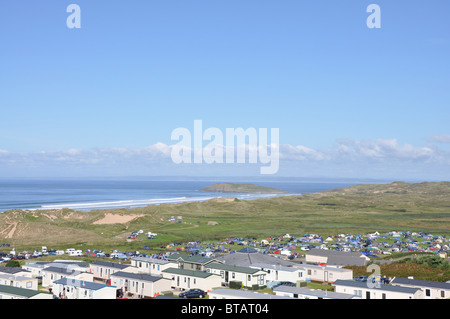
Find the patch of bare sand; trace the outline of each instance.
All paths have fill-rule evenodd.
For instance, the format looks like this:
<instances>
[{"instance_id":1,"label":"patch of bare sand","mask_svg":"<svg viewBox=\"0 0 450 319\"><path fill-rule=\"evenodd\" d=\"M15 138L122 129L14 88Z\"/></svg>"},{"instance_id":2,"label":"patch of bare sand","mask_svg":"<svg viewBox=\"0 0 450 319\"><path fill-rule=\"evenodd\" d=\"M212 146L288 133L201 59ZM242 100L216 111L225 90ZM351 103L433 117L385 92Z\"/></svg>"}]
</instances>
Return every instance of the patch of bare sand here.
<instances>
[{"instance_id":1,"label":"patch of bare sand","mask_svg":"<svg viewBox=\"0 0 450 319\"><path fill-rule=\"evenodd\" d=\"M42 213L41 215L46 217L52 221L53 223L57 218L58 217L54 215L50 215Z\"/></svg>"},{"instance_id":2,"label":"patch of bare sand","mask_svg":"<svg viewBox=\"0 0 450 319\"><path fill-rule=\"evenodd\" d=\"M77 214L79 213L75 214L74 212L71 212L66 215L62 217L65 219L81 219L81 220L86 218L86 214Z\"/></svg>"},{"instance_id":3,"label":"patch of bare sand","mask_svg":"<svg viewBox=\"0 0 450 319\"><path fill-rule=\"evenodd\" d=\"M207 200L210 202L231 202L235 200L235 198L213 198L211 199Z\"/></svg>"},{"instance_id":4,"label":"patch of bare sand","mask_svg":"<svg viewBox=\"0 0 450 319\"><path fill-rule=\"evenodd\" d=\"M129 222L137 218L145 216L146 215L135 215L137 214L129 215L122 215L107 213L103 218L92 223L95 224L114 224L119 223L121 224Z\"/></svg>"},{"instance_id":5,"label":"patch of bare sand","mask_svg":"<svg viewBox=\"0 0 450 319\"><path fill-rule=\"evenodd\" d=\"M5 238L13 238L14 234L16 230L17 226L18 223L13 223L8 225L12 227L9 230L8 236L7 234Z\"/></svg>"}]
</instances>

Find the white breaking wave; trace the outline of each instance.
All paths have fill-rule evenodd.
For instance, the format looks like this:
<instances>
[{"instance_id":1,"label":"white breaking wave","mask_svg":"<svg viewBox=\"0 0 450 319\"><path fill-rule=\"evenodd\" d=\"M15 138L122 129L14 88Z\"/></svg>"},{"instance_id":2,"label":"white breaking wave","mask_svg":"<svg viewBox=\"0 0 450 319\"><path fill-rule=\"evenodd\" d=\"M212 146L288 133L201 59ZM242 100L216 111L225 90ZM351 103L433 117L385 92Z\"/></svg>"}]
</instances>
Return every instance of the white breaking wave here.
<instances>
[{"instance_id":1,"label":"white breaking wave","mask_svg":"<svg viewBox=\"0 0 450 319\"><path fill-rule=\"evenodd\" d=\"M136 207L150 205L155 204L170 203L174 203L190 201L205 200L210 198L196 198L179 197L175 198L162 198L156 199L134 200L127 200L104 202L82 203L75 203L48 205L44 205L39 208L43 210L58 209L68 208L73 209L87 209L106 208L110 208L114 207L118 208L123 207Z\"/></svg>"},{"instance_id":2,"label":"white breaking wave","mask_svg":"<svg viewBox=\"0 0 450 319\"><path fill-rule=\"evenodd\" d=\"M126 200L102 202L71 203L43 205L35 210L44 210L61 209L66 208L83 211L87 211L96 209L117 208L126 208L141 207L149 205L153 205L174 203L191 202L204 201L216 198L224 198L221 196L211 196L207 197L185 197L163 198L154 199L136 200ZM250 200L259 198L278 197L276 196L296 195L294 194L236 194L228 197L234 197L243 200Z\"/></svg>"}]
</instances>

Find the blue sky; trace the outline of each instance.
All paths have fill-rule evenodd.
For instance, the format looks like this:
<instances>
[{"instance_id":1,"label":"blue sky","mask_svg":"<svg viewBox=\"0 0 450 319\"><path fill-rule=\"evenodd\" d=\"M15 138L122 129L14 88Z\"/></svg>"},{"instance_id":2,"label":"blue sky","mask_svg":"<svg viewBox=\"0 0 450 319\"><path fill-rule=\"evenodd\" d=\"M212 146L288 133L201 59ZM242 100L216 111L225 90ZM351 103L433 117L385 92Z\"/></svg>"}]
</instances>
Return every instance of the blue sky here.
<instances>
[{"instance_id":1,"label":"blue sky","mask_svg":"<svg viewBox=\"0 0 450 319\"><path fill-rule=\"evenodd\" d=\"M255 165L228 166L220 165L173 165L167 155L171 133L177 127L192 128L194 120L201 119L205 127L230 128L279 128L281 149L280 176L320 176L450 180L450 132L449 128L450 86L450 4L447 0L433 1L273 0L176 0L170 1L30 0L2 2L0 6L0 88L0 175L7 177L21 176L168 175L211 174L258 175ZM81 9L81 29L70 29L66 27L67 5L77 3ZM368 29L366 6L376 2L381 8L381 29Z\"/></svg>"}]
</instances>

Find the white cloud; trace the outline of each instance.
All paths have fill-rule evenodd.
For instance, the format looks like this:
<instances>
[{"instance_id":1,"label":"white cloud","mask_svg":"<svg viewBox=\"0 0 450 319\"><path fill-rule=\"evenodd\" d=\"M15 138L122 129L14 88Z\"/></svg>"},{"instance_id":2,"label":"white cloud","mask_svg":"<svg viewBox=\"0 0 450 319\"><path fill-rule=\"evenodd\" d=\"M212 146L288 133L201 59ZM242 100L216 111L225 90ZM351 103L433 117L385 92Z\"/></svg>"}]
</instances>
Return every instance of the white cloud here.
<instances>
[{"instance_id":1,"label":"white cloud","mask_svg":"<svg viewBox=\"0 0 450 319\"><path fill-rule=\"evenodd\" d=\"M395 160L431 160L436 157L436 150L429 147L416 147L410 144L400 145L396 139L379 139L375 141L360 141L349 139L338 139L335 151L339 156L348 158L359 159L364 158L370 160L390 161Z\"/></svg>"},{"instance_id":2,"label":"white cloud","mask_svg":"<svg viewBox=\"0 0 450 319\"><path fill-rule=\"evenodd\" d=\"M301 160L299 161L310 160L317 161L328 160L330 159L329 155L321 151L318 151L308 147L301 145L294 146L289 144L281 144L280 147L280 159L295 160Z\"/></svg>"},{"instance_id":3,"label":"white cloud","mask_svg":"<svg viewBox=\"0 0 450 319\"><path fill-rule=\"evenodd\" d=\"M211 164L206 164L207 152L204 158L204 165L175 164L171 157L171 152L175 145L169 145L162 143L157 143L146 147L129 149L123 148L72 149L61 151L26 153L11 152L4 150L0 150L0 174L7 174L12 175L16 172L28 172L32 174L50 174L71 175L76 173L86 175L107 173L111 175L120 173L133 175L146 174L183 174L188 175L195 172L203 171L211 174L232 173L233 168L238 166L242 169L243 165ZM348 139L340 139L329 149L318 150L302 145L283 144L279 146L280 165L285 173L296 172L303 174L309 173L309 169L326 174L348 172L355 175L371 172L384 172L390 170L395 173L404 171L419 172L426 174L427 170L442 171L450 171L450 152L438 148L434 146L420 147L409 144L400 144L397 139L360 140ZM249 152L255 149L250 146L241 145L235 149L235 156L239 148L245 148L247 163ZM265 165L260 162L244 166L250 171ZM228 147L220 146L225 154ZM193 155L200 150L191 150Z\"/></svg>"},{"instance_id":4,"label":"white cloud","mask_svg":"<svg viewBox=\"0 0 450 319\"><path fill-rule=\"evenodd\" d=\"M450 135L448 134L439 134L441 135L436 135L428 137L427 140L431 142L446 143L450 143Z\"/></svg>"},{"instance_id":5,"label":"white cloud","mask_svg":"<svg viewBox=\"0 0 450 319\"><path fill-rule=\"evenodd\" d=\"M362 159L362 158L374 160L430 160L440 158L447 153L436 148L426 147L416 147L410 144L406 144L400 145L396 139L379 139L375 141L361 141L350 139L339 139L334 147L327 150L317 150L301 145L282 144L279 146L280 160L301 161L333 161L341 159ZM75 149L48 152L44 151L36 153L17 153L0 150L0 154L11 159L27 161L51 161L75 163L97 163L105 161L113 160L117 162L124 161L151 161L155 162L162 161L171 160L171 151L174 145L167 145L163 143L157 143L148 147L131 149L123 148L99 148L87 150ZM244 150L247 154L252 151L258 152L261 148L259 147L255 148L248 145L235 146L235 154L240 149ZM225 154L228 147L218 146ZM202 151L195 149L190 149L193 153Z\"/></svg>"}]
</instances>

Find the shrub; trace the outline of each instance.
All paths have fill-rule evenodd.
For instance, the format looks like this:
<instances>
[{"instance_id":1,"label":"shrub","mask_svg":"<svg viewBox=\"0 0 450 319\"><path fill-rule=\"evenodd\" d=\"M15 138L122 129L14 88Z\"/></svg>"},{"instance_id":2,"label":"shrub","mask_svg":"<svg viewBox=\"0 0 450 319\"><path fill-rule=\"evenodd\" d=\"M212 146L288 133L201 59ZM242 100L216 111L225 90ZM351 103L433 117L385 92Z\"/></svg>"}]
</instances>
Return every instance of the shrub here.
<instances>
[{"instance_id":1,"label":"shrub","mask_svg":"<svg viewBox=\"0 0 450 319\"><path fill-rule=\"evenodd\" d=\"M229 286L229 288L234 289L240 289L242 286L242 282L240 281L230 281Z\"/></svg>"},{"instance_id":2,"label":"shrub","mask_svg":"<svg viewBox=\"0 0 450 319\"><path fill-rule=\"evenodd\" d=\"M11 267L20 268L21 266L19 262L20 261L14 260L10 260L6 265L6 267Z\"/></svg>"}]
</instances>

